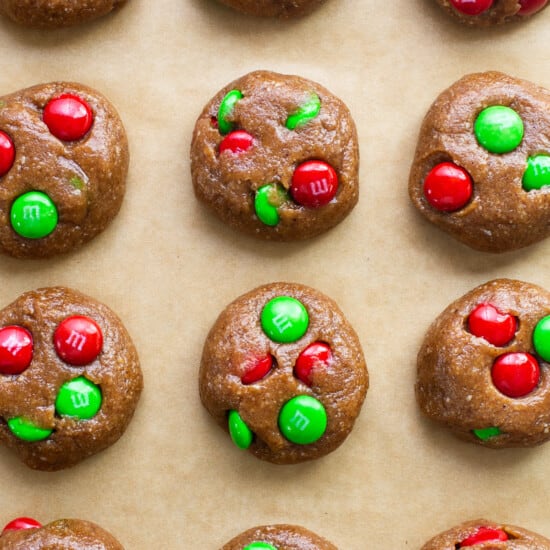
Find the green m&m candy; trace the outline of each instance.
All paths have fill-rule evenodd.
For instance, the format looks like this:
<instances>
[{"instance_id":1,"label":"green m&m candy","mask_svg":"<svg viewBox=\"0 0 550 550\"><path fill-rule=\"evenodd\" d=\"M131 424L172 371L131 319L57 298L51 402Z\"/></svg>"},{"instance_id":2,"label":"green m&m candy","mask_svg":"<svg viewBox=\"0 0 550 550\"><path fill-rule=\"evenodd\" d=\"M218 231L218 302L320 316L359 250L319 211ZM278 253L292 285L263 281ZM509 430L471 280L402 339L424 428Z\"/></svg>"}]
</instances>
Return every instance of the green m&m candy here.
<instances>
[{"instance_id":1,"label":"green m&m candy","mask_svg":"<svg viewBox=\"0 0 550 550\"><path fill-rule=\"evenodd\" d=\"M326 411L321 402L313 397L305 395L300 395L289 400L282 408L279 415L279 427L285 438L295 444L304 445L313 443L322 437L326 430L327 424L327 416Z\"/></svg>"},{"instance_id":2,"label":"green m&m candy","mask_svg":"<svg viewBox=\"0 0 550 550\"><path fill-rule=\"evenodd\" d=\"M523 187L526 191L537 190L550 185L550 155L536 155L527 159L527 167L524 173L522 182Z\"/></svg>"},{"instance_id":3,"label":"green m&m candy","mask_svg":"<svg viewBox=\"0 0 550 550\"><path fill-rule=\"evenodd\" d=\"M248 449L252 443L253 437L253 433L236 410L230 410L228 417L228 426L230 435L235 445L241 449Z\"/></svg>"},{"instance_id":4,"label":"green m&m candy","mask_svg":"<svg viewBox=\"0 0 550 550\"><path fill-rule=\"evenodd\" d=\"M533 332L533 342L536 353L546 362L550 362L550 316L546 316L538 322Z\"/></svg>"},{"instance_id":5,"label":"green m&m candy","mask_svg":"<svg viewBox=\"0 0 550 550\"><path fill-rule=\"evenodd\" d=\"M102 401L102 397L100 388L92 382L82 376L69 381L62 385L57 396L55 404L56 412L60 415L75 417L82 420L94 417L100 409Z\"/></svg>"},{"instance_id":6,"label":"green m&m candy","mask_svg":"<svg viewBox=\"0 0 550 550\"><path fill-rule=\"evenodd\" d=\"M295 130L297 127L302 126L319 115L321 104L319 97L315 94L312 95L304 104L300 106L298 110L288 116L285 125L289 130Z\"/></svg>"},{"instance_id":7,"label":"green m&m candy","mask_svg":"<svg viewBox=\"0 0 550 550\"><path fill-rule=\"evenodd\" d=\"M497 427L487 427L489 428L475 429L473 431L474 435L479 439L483 441L486 441L501 434L501 430Z\"/></svg>"},{"instance_id":8,"label":"green m&m candy","mask_svg":"<svg viewBox=\"0 0 550 550\"><path fill-rule=\"evenodd\" d=\"M290 343L299 340L307 331L309 324L309 318L308 313L304 305L297 299L287 296L280 296L270 300L264 307L261 313L261 326L266 335L272 340L279 343Z\"/></svg>"},{"instance_id":9,"label":"green m&m candy","mask_svg":"<svg viewBox=\"0 0 550 550\"><path fill-rule=\"evenodd\" d=\"M496 105L484 109L478 116L474 124L474 133L480 145L490 152L500 154L511 152L518 147L523 138L524 132L524 126L521 117L511 108L504 106Z\"/></svg>"},{"instance_id":10,"label":"green m&m candy","mask_svg":"<svg viewBox=\"0 0 550 550\"><path fill-rule=\"evenodd\" d=\"M29 420L22 417L15 417L7 421L7 425L13 434L20 439L30 442L40 441L49 437L53 431L52 429L44 429L37 426Z\"/></svg>"},{"instance_id":11,"label":"green m&m candy","mask_svg":"<svg viewBox=\"0 0 550 550\"><path fill-rule=\"evenodd\" d=\"M44 193L36 191L31 191L19 196L12 205L10 217L12 226L16 233L23 237L31 239L39 239L47 236L56 228L58 221L58 215L57 208L49 196Z\"/></svg>"},{"instance_id":12,"label":"green m&m candy","mask_svg":"<svg viewBox=\"0 0 550 550\"><path fill-rule=\"evenodd\" d=\"M275 183L262 186L258 189L256 193L254 205L256 214L259 220L266 225L271 226L275 226L279 223L280 219L278 208L288 199L288 195L282 186Z\"/></svg>"},{"instance_id":13,"label":"green m&m candy","mask_svg":"<svg viewBox=\"0 0 550 550\"><path fill-rule=\"evenodd\" d=\"M249 544L242 549L243 550L278 550L277 547L276 547L269 543L256 541Z\"/></svg>"},{"instance_id":14,"label":"green m&m candy","mask_svg":"<svg viewBox=\"0 0 550 550\"><path fill-rule=\"evenodd\" d=\"M221 101L218 111L218 128L221 134L224 135L230 132L233 128L233 124L228 119L231 115L237 102L244 97L241 91L235 89L228 92Z\"/></svg>"}]
</instances>

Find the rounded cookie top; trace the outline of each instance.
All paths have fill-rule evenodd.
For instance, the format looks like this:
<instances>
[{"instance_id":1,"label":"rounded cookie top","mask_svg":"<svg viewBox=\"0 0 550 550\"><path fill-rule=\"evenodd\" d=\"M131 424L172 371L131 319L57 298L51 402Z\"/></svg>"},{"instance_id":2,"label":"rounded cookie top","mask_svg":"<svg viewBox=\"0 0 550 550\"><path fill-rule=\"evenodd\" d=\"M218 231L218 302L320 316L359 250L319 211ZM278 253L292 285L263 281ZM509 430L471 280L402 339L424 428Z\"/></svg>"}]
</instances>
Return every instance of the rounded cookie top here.
<instances>
[{"instance_id":1,"label":"rounded cookie top","mask_svg":"<svg viewBox=\"0 0 550 550\"><path fill-rule=\"evenodd\" d=\"M204 405L220 426L227 430L238 447L248 450L258 458L279 464L291 464L321 457L337 448L347 437L360 411L368 386L368 373L358 338L336 304L318 291L302 285L287 283L273 283L255 289L232 302L221 314L210 331L204 346L199 377L200 396Z\"/></svg>"},{"instance_id":2,"label":"rounded cookie top","mask_svg":"<svg viewBox=\"0 0 550 550\"><path fill-rule=\"evenodd\" d=\"M356 129L347 107L338 99L320 85L300 77L283 75L265 71L257 71L246 75L225 87L206 105L195 126L191 148L191 162L192 178L196 196L213 210L223 221L240 230L262 239L284 241L310 238L326 231L344 219L358 201L358 171L359 159Z\"/></svg>"},{"instance_id":3,"label":"rounded cookie top","mask_svg":"<svg viewBox=\"0 0 550 550\"><path fill-rule=\"evenodd\" d=\"M33 469L53 471L69 467L113 444L121 437L131 419L142 389L142 376L137 354L129 335L116 315L104 305L73 290L61 287L51 287L25 293L0 312L0 419L0 441L14 450L23 462Z\"/></svg>"},{"instance_id":4,"label":"rounded cookie top","mask_svg":"<svg viewBox=\"0 0 550 550\"><path fill-rule=\"evenodd\" d=\"M127 0L0 0L0 12L17 23L31 27L44 28L55 28L66 27L82 23L103 16L124 5Z\"/></svg>"},{"instance_id":5,"label":"rounded cookie top","mask_svg":"<svg viewBox=\"0 0 550 550\"><path fill-rule=\"evenodd\" d=\"M416 398L422 411L430 418L445 425L463 439L493 448L510 447L527 447L542 443L550 438L550 312L550 293L535 285L515 280L499 279L481 285L449 305L433 323L427 333L417 358Z\"/></svg>"},{"instance_id":6,"label":"rounded cookie top","mask_svg":"<svg viewBox=\"0 0 550 550\"><path fill-rule=\"evenodd\" d=\"M325 539L300 526L292 525L280 524L278 525L269 525L254 527L242 533L224 545L221 550L337 550L335 546Z\"/></svg>"},{"instance_id":7,"label":"rounded cookie top","mask_svg":"<svg viewBox=\"0 0 550 550\"><path fill-rule=\"evenodd\" d=\"M483 519L479 519L465 522L434 537L423 546L420 550L454 550L461 548L474 547L489 550L522 550L550 550L550 541L546 538L522 528Z\"/></svg>"},{"instance_id":8,"label":"rounded cookie top","mask_svg":"<svg viewBox=\"0 0 550 550\"><path fill-rule=\"evenodd\" d=\"M299 17L308 14L326 0L219 0L224 4L231 7L244 14L256 16L271 17L275 16L283 18Z\"/></svg>"},{"instance_id":9,"label":"rounded cookie top","mask_svg":"<svg viewBox=\"0 0 550 550\"><path fill-rule=\"evenodd\" d=\"M547 222L550 210L550 92L532 83L497 72L487 72L465 76L440 95L429 110L423 121L409 180L409 192L412 202L424 217L460 241L475 249L490 252L502 252L527 246L547 237L550 233L550 226Z\"/></svg>"},{"instance_id":10,"label":"rounded cookie top","mask_svg":"<svg viewBox=\"0 0 550 550\"><path fill-rule=\"evenodd\" d=\"M27 258L46 257L76 249L101 232L118 213L124 196L129 157L126 134L117 112L105 97L80 83L55 82L31 87L0 98L0 251L16 257Z\"/></svg>"},{"instance_id":11,"label":"rounded cookie top","mask_svg":"<svg viewBox=\"0 0 550 550\"><path fill-rule=\"evenodd\" d=\"M0 536L0 550L7 550L124 550L123 546L109 533L97 525L91 522L77 519L63 519L54 521L44 526L32 518L16 518L7 524Z\"/></svg>"},{"instance_id":12,"label":"rounded cookie top","mask_svg":"<svg viewBox=\"0 0 550 550\"><path fill-rule=\"evenodd\" d=\"M437 3L458 20L468 25L483 27L516 21L523 21L529 17L540 11L547 6L549 0L437 0Z\"/></svg>"}]
</instances>

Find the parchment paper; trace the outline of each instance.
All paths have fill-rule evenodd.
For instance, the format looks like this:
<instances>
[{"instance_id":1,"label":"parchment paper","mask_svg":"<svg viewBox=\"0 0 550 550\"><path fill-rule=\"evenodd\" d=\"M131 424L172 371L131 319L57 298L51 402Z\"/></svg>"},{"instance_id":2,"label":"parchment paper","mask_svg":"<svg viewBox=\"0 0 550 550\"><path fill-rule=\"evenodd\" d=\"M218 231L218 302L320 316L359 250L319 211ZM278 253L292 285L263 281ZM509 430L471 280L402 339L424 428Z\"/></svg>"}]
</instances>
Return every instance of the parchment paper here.
<instances>
[{"instance_id":1,"label":"parchment paper","mask_svg":"<svg viewBox=\"0 0 550 550\"><path fill-rule=\"evenodd\" d=\"M429 225L412 209L406 192L408 173L421 120L437 94L465 73L497 69L550 87L549 11L528 22L492 30L471 30L455 24L430 0L331 0L309 17L293 22L253 19L235 13L211 0L131 0L125 9L91 24L56 32L27 30L0 20L0 94L58 79L79 81L103 92L115 104L126 126L132 148L127 194L121 213L105 233L75 253L45 261L20 261L0 257L0 301L5 306L25 290L56 284L72 286L106 303L121 317L135 340L144 370L145 390L131 427L116 445L70 470L52 474L30 471L5 449L0 449L0 523L27 514L45 523L64 516L94 520L116 535L128 550L217 548L244 529L263 523L287 522L300 524L328 538L343 550L418 549L429 537L457 523L480 516L518 524L550 537L547 503L550 486L550 444L530 450L491 451L461 442L419 416L414 398L416 354L427 327L447 304L473 287L497 276L513 277L550 287L550 240L515 253L496 256L471 251ZM272 466L238 450L200 407L196 376L204 338L221 309L237 296L258 285L279 279L312 285L336 300L359 334L371 374L371 387L355 429L340 450L318 461L290 467ZM194 121L209 98L228 82L255 68L297 74L317 81L347 102L358 126L361 152L361 198L350 218L322 237L300 244L265 244L228 230L195 201L191 186L188 154Z\"/></svg>"}]
</instances>

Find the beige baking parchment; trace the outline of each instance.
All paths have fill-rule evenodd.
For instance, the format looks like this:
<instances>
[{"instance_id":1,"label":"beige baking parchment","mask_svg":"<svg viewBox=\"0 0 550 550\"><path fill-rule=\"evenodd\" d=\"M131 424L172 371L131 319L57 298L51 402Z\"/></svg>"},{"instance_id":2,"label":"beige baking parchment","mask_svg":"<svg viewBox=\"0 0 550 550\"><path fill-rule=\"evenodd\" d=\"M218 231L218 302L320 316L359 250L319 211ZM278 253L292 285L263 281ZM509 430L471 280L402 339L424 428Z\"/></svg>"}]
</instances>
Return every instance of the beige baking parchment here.
<instances>
[{"instance_id":1,"label":"beige baking parchment","mask_svg":"<svg viewBox=\"0 0 550 550\"><path fill-rule=\"evenodd\" d=\"M343 550L418 549L429 537L459 522L480 516L518 524L550 537L547 500L550 489L550 444L530 450L488 450L461 442L419 416L414 398L416 352L430 323L450 301L490 278L510 276L550 287L550 240L518 252L496 256L471 251L432 227L414 212L407 195L408 172L421 119L438 93L467 72L498 69L550 87L549 10L525 23L493 30L471 30L455 24L430 0L330 0L311 16L292 23L243 17L211 0L131 0L120 12L79 28L53 32L28 30L0 20L0 94L56 79L80 81L106 94L119 110L130 139L131 161L127 193L120 215L104 233L78 252L46 261L21 261L0 257L0 300L5 306L24 291L47 285L68 284L104 302L120 315L135 340L144 369L145 389L132 424L118 444L68 471L44 474L26 469L8 450L0 449L0 523L25 514L44 522L66 516L94 520L116 535L128 550L216 549L244 529L262 523L287 522L301 524L326 537ZM197 374L204 337L224 305L257 285L278 279L312 285L336 300L359 334L371 374L371 388L353 433L339 450L316 462L284 467L264 463L237 449L201 408L197 388ZM361 194L358 206L342 224L322 237L300 244L261 243L227 229L195 201L191 186L188 153L194 123L204 104L226 83L255 68L297 74L317 81L346 101L357 123L361 153Z\"/></svg>"}]
</instances>

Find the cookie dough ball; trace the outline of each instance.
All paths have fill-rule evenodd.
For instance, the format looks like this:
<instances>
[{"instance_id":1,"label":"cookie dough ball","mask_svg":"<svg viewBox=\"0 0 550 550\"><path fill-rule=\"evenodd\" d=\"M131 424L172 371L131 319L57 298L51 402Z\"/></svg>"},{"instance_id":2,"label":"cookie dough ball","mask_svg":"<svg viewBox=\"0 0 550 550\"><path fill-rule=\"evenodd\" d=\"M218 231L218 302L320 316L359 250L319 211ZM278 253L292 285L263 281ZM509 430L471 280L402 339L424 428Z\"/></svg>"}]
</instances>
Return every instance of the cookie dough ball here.
<instances>
[{"instance_id":1,"label":"cookie dough ball","mask_svg":"<svg viewBox=\"0 0 550 550\"><path fill-rule=\"evenodd\" d=\"M549 0L437 0L438 4L453 16L461 22L470 25L483 27L515 21L522 21L534 14L540 11L547 6Z\"/></svg>"},{"instance_id":2,"label":"cookie dough ball","mask_svg":"<svg viewBox=\"0 0 550 550\"><path fill-rule=\"evenodd\" d=\"M229 84L208 103L196 123L191 148L191 162L192 178L196 196L207 205L225 222L238 229L261 239L285 241L309 238L324 232L343 220L358 201L358 171L359 161L356 129L348 109L342 102L317 83L295 76L287 76L265 71L256 71Z\"/></svg>"},{"instance_id":3,"label":"cookie dough ball","mask_svg":"<svg viewBox=\"0 0 550 550\"><path fill-rule=\"evenodd\" d=\"M428 417L447 426L460 438L492 448L534 446L550 439L550 293L535 285L514 280L500 279L481 285L449 305L430 327L418 355L416 396L421 409Z\"/></svg>"},{"instance_id":4,"label":"cookie dough ball","mask_svg":"<svg viewBox=\"0 0 550 550\"><path fill-rule=\"evenodd\" d=\"M255 16L265 16L269 17L276 16L283 18L288 18L306 15L322 4L326 0L219 0L224 4L233 8L242 13Z\"/></svg>"},{"instance_id":5,"label":"cookie dough ball","mask_svg":"<svg viewBox=\"0 0 550 550\"><path fill-rule=\"evenodd\" d=\"M223 546L221 550L337 550L335 546L325 539L299 526L282 524L280 525L269 525L252 528L239 535Z\"/></svg>"},{"instance_id":6,"label":"cookie dough ball","mask_svg":"<svg viewBox=\"0 0 550 550\"><path fill-rule=\"evenodd\" d=\"M44 526L32 518L23 517L11 521L4 529L0 536L0 550L46 550L50 549L63 550L124 550L123 546L109 533L94 523L76 519L63 519L52 522Z\"/></svg>"},{"instance_id":7,"label":"cookie dough ball","mask_svg":"<svg viewBox=\"0 0 550 550\"><path fill-rule=\"evenodd\" d=\"M118 213L124 195L129 156L126 135L118 114L106 98L97 92L80 84L60 82L31 87L0 98L0 251L15 257L28 258L46 257L76 249L101 232Z\"/></svg>"},{"instance_id":8,"label":"cookie dough ball","mask_svg":"<svg viewBox=\"0 0 550 550\"><path fill-rule=\"evenodd\" d=\"M92 20L107 14L125 4L127 0L0 0L0 13L8 17L17 23L35 28L55 28L66 27Z\"/></svg>"},{"instance_id":9,"label":"cookie dough ball","mask_svg":"<svg viewBox=\"0 0 550 550\"><path fill-rule=\"evenodd\" d=\"M427 219L460 241L477 250L491 252L502 252L527 246L547 237L550 233L550 100L550 92L534 84L495 71L465 76L439 96L428 112L423 122L416 152L410 175L409 191L412 202Z\"/></svg>"},{"instance_id":10,"label":"cookie dough ball","mask_svg":"<svg viewBox=\"0 0 550 550\"><path fill-rule=\"evenodd\" d=\"M498 549L550 550L550 540L524 529L506 524L497 523L482 519L466 522L434 537L423 546L421 550L455 550L460 548L475 547L486 549Z\"/></svg>"},{"instance_id":11,"label":"cookie dough ball","mask_svg":"<svg viewBox=\"0 0 550 550\"><path fill-rule=\"evenodd\" d=\"M25 293L0 312L0 418L0 441L15 451L23 462L33 469L52 471L69 467L115 443L122 435L131 419L142 389L142 376L137 354L129 335L116 315L104 305L73 290L61 287L51 287Z\"/></svg>"},{"instance_id":12,"label":"cookie dough ball","mask_svg":"<svg viewBox=\"0 0 550 550\"><path fill-rule=\"evenodd\" d=\"M228 431L237 446L248 450L258 458L279 464L292 464L320 457L336 449L348 436L359 413L368 388L368 373L358 337L334 302L316 290L302 285L287 283L273 283L255 289L232 302L220 315L207 337L203 352L199 377L201 401L221 427Z\"/></svg>"}]
</instances>

